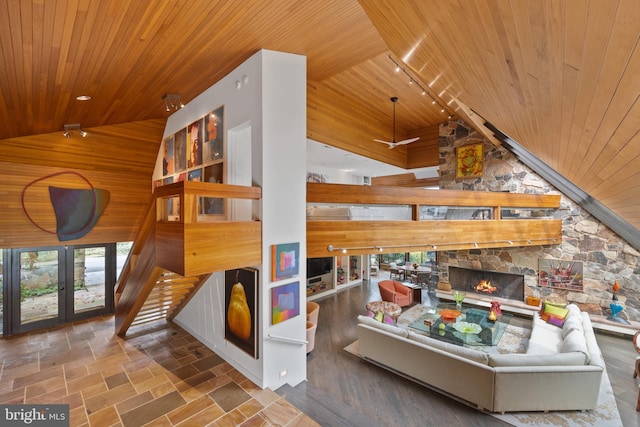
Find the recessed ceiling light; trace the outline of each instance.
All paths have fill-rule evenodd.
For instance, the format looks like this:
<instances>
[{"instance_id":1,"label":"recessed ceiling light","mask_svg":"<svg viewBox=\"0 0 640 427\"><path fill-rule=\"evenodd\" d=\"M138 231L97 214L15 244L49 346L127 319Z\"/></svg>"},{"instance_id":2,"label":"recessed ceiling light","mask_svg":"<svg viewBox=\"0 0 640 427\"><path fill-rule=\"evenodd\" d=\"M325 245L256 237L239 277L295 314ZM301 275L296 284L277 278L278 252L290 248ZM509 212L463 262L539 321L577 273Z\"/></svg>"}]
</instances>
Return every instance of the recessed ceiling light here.
<instances>
[{"instance_id":1,"label":"recessed ceiling light","mask_svg":"<svg viewBox=\"0 0 640 427\"><path fill-rule=\"evenodd\" d=\"M81 101L87 101L91 99L91 96L87 95L81 95L76 97L76 100Z\"/></svg>"}]
</instances>

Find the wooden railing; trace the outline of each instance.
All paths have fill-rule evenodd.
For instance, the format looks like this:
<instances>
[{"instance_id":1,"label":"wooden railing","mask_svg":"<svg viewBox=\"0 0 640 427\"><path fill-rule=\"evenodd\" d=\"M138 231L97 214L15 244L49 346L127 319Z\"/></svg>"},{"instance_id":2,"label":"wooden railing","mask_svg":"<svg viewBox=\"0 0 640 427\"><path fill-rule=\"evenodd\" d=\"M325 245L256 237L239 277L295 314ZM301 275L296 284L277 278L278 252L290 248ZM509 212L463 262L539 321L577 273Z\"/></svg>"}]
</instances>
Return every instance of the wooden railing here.
<instances>
[{"instance_id":1,"label":"wooden railing","mask_svg":"<svg viewBox=\"0 0 640 427\"><path fill-rule=\"evenodd\" d=\"M562 220L550 218L538 218L514 219L502 217L503 209L517 209L546 210L560 208L560 195L539 195L508 193L447 190L429 190L412 188L307 183L307 204L380 206L410 206L411 216L408 220L307 220L307 257L337 256L343 248L353 255L381 252L401 252L543 245L560 243L562 238ZM421 206L454 208L467 207L478 207L489 212L489 220L466 219L462 220L442 219L420 220Z\"/></svg>"},{"instance_id":2,"label":"wooden railing","mask_svg":"<svg viewBox=\"0 0 640 427\"><path fill-rule=\"evenodd\" d=\"M156 239L156 253L158 265L170 271L186 276L191 276L229 269L262 264L262 228L260 220L235 220L229 217L227 212L231 207L231 199L242 199L259 200L261 196L261 188L187 181L171 184L158 188L155 193L157 210ZM204 198L223 199L223 214L202 214ZM170 198L179 204L178 216L168 220L170 216L166 211L166 205Z\"/></svg>"},{"instance_id":3,"label":"wooden railing","mask_svg":"<svg viewBox=\"0 0 640 427\"><path fill-rule=\"evenodd\" d=\"M228 221L232 199L245 199L258 200L261 196L261 188L194 182L180 182L158 188L123 269L116 290L116 333L123 336L132 324L164 317L172 318L182 309L212 272L262 264L262 238L261 221ZM220 199L222 211L213 215L206 215L201 211L204 198Z\"/></svg>"}]
</instances>

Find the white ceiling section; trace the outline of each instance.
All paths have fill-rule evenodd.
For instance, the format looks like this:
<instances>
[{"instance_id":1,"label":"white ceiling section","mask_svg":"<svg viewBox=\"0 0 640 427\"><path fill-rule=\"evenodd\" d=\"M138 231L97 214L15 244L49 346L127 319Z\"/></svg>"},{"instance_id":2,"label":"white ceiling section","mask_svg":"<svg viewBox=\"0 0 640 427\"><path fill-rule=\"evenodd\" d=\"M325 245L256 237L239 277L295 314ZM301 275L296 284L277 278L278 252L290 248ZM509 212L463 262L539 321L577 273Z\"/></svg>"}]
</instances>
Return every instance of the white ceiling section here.
<instances>
[{"instance_id":1,"label":"white ceiling section","mask_svg":"<svg viewBox=\"0 0 640 427\"><path fill-rule=\"evenodd\" d=\"M309 171L313 171L313 166L318 166L324 168L331 168L347 172L352 175L375 177L410 173L414 173L418 179L425 178L433 178L438 176L438 167L433 167L414 169L404 169L333 147L311 140L307 139L307 162Z\"/></svg>"}]
</instances>

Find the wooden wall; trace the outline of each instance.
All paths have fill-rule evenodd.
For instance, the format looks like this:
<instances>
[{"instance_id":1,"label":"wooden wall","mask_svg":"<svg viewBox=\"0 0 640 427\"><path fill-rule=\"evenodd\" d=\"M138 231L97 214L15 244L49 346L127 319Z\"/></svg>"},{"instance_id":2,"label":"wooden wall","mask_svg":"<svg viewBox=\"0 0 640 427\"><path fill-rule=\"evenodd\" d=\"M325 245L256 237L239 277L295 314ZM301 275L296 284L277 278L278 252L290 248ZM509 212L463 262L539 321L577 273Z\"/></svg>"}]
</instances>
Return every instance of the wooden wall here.
<instances>
[{"instance_id":1,"label":"wooden wall","mask_svg":"<svg viewBox=\"0 0 640 427\"><path fill-rule=\"evenodd\" d=\"M374 109L360 101L341 95L325 83L310 81L307 86L307 137L322 143L396 166L407 169L433 166L437 166L439 161L438 152L439 125L407 131L398 128L397 141L410 137L419 136L421 140L406 146L400 146L390 150L387 145L374 142L373 138L392 140L392 127L390 121L380 121L380 116Z\"/></svg>"},{"instance_id":2,"label":"wooden wall","mask_svg":"<svg viewBox=\"0 0 640 427\"><path fill-rule=\"evenodd\" d=\"M53 208L49 199L48 186L53 185L68 188L89 189L89 185L83 178L87 179L93 187L108 190L110 194L110 202L93 230L80 239L63 242L70 244L104 243L133 240L142 220L151 197L151 178L160 145L165 124L165 118L117 125L85 129L89 135L84 139L74 130L70 139L66 139L61 132L0 140L0 248L44 246L53 246L61 244L55 234L56 224ZM34 183L24 193L24 210L23 205L23 190L31 183L51 175L57 175ZM26 211L37 225L29 221Z\"/></svg>"}]
</instances>

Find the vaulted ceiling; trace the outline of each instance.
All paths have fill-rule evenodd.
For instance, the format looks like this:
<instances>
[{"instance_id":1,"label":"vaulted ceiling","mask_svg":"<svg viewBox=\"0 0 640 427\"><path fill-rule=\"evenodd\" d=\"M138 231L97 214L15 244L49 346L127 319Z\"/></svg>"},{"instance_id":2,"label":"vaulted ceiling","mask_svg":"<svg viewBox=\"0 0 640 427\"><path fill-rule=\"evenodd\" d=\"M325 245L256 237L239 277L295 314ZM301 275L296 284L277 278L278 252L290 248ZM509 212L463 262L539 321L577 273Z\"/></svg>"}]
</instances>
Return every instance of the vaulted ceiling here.
<instances>
[{"instance_id":1,"label":"vaulted ceiling","mask_svg":"<svg viewBox=\"0 0 640 427\"><path fill-rule=\"evenodd\" d=\"M640 77L640 53L637 49L640 32L640 1L475 0L459 1L419 0L245 0L241 1L189 0L84 0L78 1L0 0L0 139L23 139L38 134L60 139L64 124L79 123L86 129L135 123L145 126L169 115L161 98L168 93L178 93L186 103L262 48L306 55L308 71L308 137L401 167L437 166L437 127L450 115L489 122L633 226L640 230ZM420 142L391 150L372 140L393 138L391 96L398 96L396 139L420 135ZM91 95L90 101L76 101L79 95Z\"/></svg>"}]
</instances>

